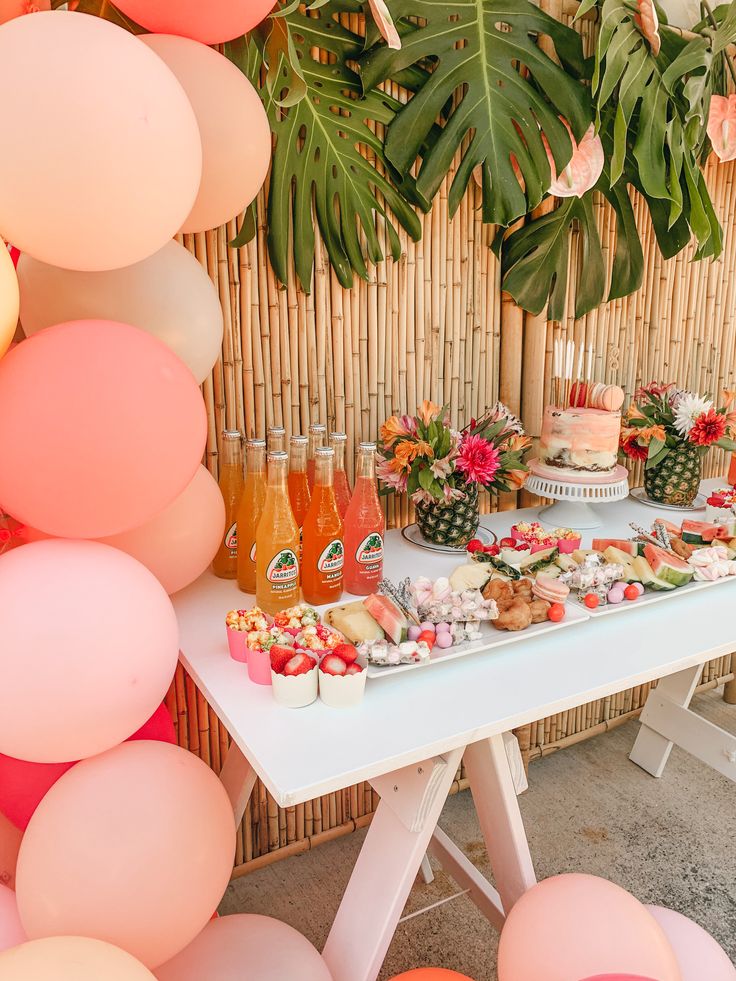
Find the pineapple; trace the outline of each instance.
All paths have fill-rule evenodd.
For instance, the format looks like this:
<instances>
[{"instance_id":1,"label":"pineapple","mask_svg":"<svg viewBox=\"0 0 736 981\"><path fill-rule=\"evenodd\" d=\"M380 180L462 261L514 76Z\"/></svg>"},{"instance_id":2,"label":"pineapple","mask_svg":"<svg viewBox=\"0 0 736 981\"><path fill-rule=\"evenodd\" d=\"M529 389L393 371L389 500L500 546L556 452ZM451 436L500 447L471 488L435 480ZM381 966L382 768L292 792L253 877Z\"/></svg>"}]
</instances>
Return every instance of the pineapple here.
<instances>
[{"instance_id":1,"label":"pineapple","mask_svg":"<svg viewBox=\"0 0 736 981\"><path fill-rule=\"evenodd\" d=\"M439 545L462 548L476 535L479 519L478 484L470 484L463 487L465 499L448 503L416 504L415 508L417 524L424 538Z\"/></svg>"},{"instance_id":2,"label":"pineapple","mask_svg":"<svg viewBox=\"0 0 736 981\"><path fill-rule=\"evenodd\" d=\"M644 485L648 497L655 501L665 504L682 507L691 507L697 495L701 478L701 456L698 447L692 444L683 442L672 449L660 464L644 472Z\"/></svg>"}]
</instances>

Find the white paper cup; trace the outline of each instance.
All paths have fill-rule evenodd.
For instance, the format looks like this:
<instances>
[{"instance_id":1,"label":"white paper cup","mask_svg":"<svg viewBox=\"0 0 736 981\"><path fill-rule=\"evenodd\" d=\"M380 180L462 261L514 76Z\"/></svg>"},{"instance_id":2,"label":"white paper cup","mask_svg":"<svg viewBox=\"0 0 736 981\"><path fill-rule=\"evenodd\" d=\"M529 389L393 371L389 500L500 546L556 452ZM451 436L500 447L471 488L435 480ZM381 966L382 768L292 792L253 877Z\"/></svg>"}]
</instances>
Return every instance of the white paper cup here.
<instances>
[{"instance_id":1,"label":"white paper cup","mask_svg":"<svg viewBox=\"0 0 736 981\"><path fill-rule=\"evenodd\" d=\"M353 707L361 702L365 691L367 673L364 667L362 672L346 675L332 675L319 670L319 691L320 697L327 705L337 708L346 708Z\"/></svg>"},{"instance_id":2,"label":"white paper cup","mask_svg":"<svg viewBox=\"0 0 736 981\"><path fill-rule=\"evenodd\" d=\"M316 700L318 693L318 668L316 664L311 670L299 675L288 676L271 671L272 691L275 700L280 704L290 708L300 708L310 704Z\"/></svg>"}]
</instances>

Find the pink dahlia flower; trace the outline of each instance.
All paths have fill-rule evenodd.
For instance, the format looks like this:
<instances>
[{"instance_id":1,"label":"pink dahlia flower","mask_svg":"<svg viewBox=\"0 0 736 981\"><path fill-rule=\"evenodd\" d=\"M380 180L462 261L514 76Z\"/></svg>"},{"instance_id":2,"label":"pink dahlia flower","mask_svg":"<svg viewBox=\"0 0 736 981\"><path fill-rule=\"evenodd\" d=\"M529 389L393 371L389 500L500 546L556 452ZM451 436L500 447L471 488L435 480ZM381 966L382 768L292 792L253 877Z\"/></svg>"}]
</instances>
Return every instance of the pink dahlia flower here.
<instances>
[{"instance_id":1,"label":"pink dahlia flower","mask_svg":"<svg viewBox=\"0 0 736 981\"><path fill-rule=\"evenodd\" d=\"M500 453L491 443L479 436L466 436L461 442L458 455L455 461L456 470L462 473L467 481L474 482L487 486L491 484L499 467Z\"/></svg>"}]
</instances>

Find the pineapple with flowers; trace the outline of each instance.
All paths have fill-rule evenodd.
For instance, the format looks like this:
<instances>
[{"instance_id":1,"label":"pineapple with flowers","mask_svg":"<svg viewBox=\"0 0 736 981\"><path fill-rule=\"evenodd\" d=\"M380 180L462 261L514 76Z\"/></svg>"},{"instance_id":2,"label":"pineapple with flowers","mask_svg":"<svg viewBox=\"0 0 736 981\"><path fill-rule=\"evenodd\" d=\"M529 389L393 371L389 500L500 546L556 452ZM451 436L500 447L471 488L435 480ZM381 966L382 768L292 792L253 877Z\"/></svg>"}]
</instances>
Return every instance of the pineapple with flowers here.
<instances>
[{"instance_id":1,"label":"pineapple with flowers","mask_svg":"<svg viewBox=\"0 0 736 981\"><path fill-rule=\"evenodd\" d=\"M479 490L492 492L516 490L523 485L527 470L523 457L531 441L524 433L520 422L501 402L459 431L451 427L448 408L425 400L414 416L391 416L381 427L378 475L383 484L382 493L408 493L415 506L417 523L424 537L437 544L462 548L475 536L479 518Z\"/></svg>"},{"instance_id":2,"label":"pineapple with flowers","mask_svg":"<svg viewBox=\"0 0 736 981\"><path fill-rule=\"evenodd\" d=\"M730 451L736 450L736 392L728 391L723 392L724 404L717 408L709 397L678 389L674 383L660 384L653 382L637 391L623 421L620 444L622 452L630 459L645 461L644 481L646 493L652 500L680 507L690 507L696 498L700 482L702 459L712 445Z\"/></svg>"}]
</instances>

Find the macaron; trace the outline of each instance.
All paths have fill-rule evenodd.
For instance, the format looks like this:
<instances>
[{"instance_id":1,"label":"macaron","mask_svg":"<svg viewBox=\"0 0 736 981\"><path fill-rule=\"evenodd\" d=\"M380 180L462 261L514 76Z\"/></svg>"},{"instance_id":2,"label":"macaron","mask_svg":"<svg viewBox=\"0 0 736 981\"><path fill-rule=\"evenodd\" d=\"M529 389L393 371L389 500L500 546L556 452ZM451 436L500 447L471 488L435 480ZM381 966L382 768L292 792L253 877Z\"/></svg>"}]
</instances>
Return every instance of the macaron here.
<instances>
[{"instance_id":1,"label":"macaron","mask_svg":"<svg viewBox=\"0 0 736 981\"><path fill-rule=\"evenodd\" d=\"M600 408L612 412L620 410L624 401L624 390L618 386L612 385L607 385L600 397Z\"/></svg>"},{"instance_id":2,"label":"macaron","mask_svg":"<svg viewBox=\"0 0 736 981\"><path fill-rule=\"evenodd\" d=\"M565 584L554 578L541 572L536 578L532 586L532 591L534 595L551 603L564 603L569 595L569 589Z\"/></svg>"}]
</instances>

